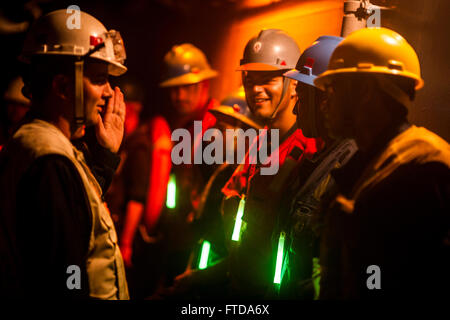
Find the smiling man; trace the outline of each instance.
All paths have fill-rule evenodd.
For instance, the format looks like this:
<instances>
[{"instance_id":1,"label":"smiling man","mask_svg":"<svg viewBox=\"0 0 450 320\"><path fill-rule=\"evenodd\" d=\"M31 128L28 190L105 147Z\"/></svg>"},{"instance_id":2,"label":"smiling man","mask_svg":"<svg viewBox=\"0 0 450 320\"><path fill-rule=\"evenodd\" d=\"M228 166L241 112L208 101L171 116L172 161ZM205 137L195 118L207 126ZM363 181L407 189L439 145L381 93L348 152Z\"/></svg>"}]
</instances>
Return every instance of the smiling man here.
<instances>
[{"instance_id":1,"label":"smiling man","mask_svg":"<svg viewBox=\"0 0 450 320\"><path fill-rule=\"evenodd\" d=\"M251 102L251 110L255 117L270 127L270 128L279 129L282 137L294 124L296 118L292 113L292 108L297 99L296 95L292 92L292 87L296 85L294 81L286 82L283 77L283 71L243 71L243 82L246 94L247 100Z\"/></svg>"},{"instance_id":2,"label":"smiling man","mask_svg":"<svg viewBox=\"0 0 450 320\"><path fill-rule=\"evenodd\" d=\"M281 30L273 29L263 29L247 43L238 70L242 71L242 79L248 105L254 116L270 130L279 130L279 147L270 154L271 161L279 161L279 171L274 175L261 175L261 164L246 164L236 171L222 190L226 197L224 203L224 218L228 226L230 249L230 277L233 296L257 299L271 297L273 275L275 268L272 257L276 254L277 240L271 238L277 220L289 196L285 191L295 166L303 160L305 156L310 156L316 152L316 140L304 138L301 130L297 129L295 116L292 111L298 99L295 89L297 81L283 77L283 73L294 68L300 55L300 50L294 39ZM242 231L237 242L233 228L239 202L244 203L245 203L242 219Z\"/></svg>"},{"instance_id":3,"label":"smiling man","mask_svg":"<svg viewBox=\"0 0 450 320\"><path fill-rule=\"evenodd\" d=\"M0 271L2 293L12 297L127 299L128 293L123 264L113 223L102 198L108 178L91 169L89 160L73 143L74 139L83 137L86 127L95 127L95 137L103 157L91 159L94 165L99 164L113 172L118 163L114 156L121 144L124 128L125 106L120 88L112 89L108 81L108 75L121 75L128 69L123 65L125 54L119 32L108 31L98 20L84 12L80 12L81 29L66 29L67 10L57 10L42 17L33 27L25 42L22 56L29 64L24 78L25 86L23 90L32 100L30 120L19 128L2 152L0 162L0 200L2 207L0 218L1 231L0 252L2 264Z\"/></svg>"}]
</instances>

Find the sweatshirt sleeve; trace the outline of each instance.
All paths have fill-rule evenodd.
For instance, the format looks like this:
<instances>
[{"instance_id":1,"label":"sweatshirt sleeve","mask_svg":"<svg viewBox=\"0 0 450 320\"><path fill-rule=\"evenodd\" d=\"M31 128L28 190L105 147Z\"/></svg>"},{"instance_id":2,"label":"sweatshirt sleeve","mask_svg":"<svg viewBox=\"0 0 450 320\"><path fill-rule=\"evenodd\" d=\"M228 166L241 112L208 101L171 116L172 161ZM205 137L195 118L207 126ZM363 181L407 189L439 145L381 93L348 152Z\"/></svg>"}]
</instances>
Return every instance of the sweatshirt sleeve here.
<instances>
[{"instance_id":1,"label":"sweatshirt sleeve","mask_svg":"<svg viewBox=\"0 0 450 320\"><path fill-rule=\"evenodd\" d=\"M47 155L36 160L23 177L19 184L17 202L17 242L22 264L22 287L25 295L32 298L41 297L54 297L70 299L83 298L88 298L89 292L86 264L92 221L90 208L81 178L76 169L69 159L59 155ZM68 272L68 266L79 266L81 289L69 289L66 282L74 272Z\"/></svg>"}]
</instances>

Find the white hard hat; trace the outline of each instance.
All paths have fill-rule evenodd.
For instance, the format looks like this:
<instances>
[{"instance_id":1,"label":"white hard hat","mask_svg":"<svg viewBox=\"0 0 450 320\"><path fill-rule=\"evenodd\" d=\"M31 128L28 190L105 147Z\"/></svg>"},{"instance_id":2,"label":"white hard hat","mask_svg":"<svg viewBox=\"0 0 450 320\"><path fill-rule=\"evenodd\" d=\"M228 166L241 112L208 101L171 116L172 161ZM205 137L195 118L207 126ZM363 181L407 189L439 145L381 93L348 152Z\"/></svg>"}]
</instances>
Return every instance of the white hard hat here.
<instances>
[{"instance_id":1,"label":"white hard hat","mask_svg":"<svg viewBox=\"0 0 450 320\"><path fill-rule=\"evenodd\" d=\"M45 55L83 56L100 44L105 43L103 47L89 55L92 58L98 59L109 63L109 74L117 76L126 73L127 69L123 64L126 57L124 46L120 33L114 30L108 31L101 22L92 16L84 12L77 10L61 9L49 13L39 19L32 27L26 38L21 56L21 60L28 63L33 55Z\"/></svg>"}]
</instances>

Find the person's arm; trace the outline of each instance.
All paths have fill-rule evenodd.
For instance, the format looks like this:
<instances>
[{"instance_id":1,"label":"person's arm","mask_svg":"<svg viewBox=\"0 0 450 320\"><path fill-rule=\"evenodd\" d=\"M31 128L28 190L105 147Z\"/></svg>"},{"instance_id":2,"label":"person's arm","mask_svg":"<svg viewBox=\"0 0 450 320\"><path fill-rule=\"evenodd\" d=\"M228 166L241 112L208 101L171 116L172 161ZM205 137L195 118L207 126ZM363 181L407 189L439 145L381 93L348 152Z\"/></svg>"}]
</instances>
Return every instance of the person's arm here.
<instances>
[{"instance_id":1,"label":"person's arm","mask_svg":"<svg viewBox=\"0 0 450 320\"><path fill-rule=\"evenodd\" d=\"M121 160L120 156L101 146L98 142L96 137L94 128L87 128L85 136L77 141L73 141L74 145L83 153L87 163L103 191L103 195L107 192Z\"/></svg>"},{"instance_id":2,"label":"person's arm","mask_svg":"<svg viewBox=\"0 0 450 320\"><path fill-rule=\"evenodd\" d=\"M161 213L166 201L167 186L169 179L172 164L171 159L171 149L172 145L171 140L171 133L168 123L161 117L155 117L150 124L151 131L150 135L152 150L151 148L150 170L148 178L149 180L146 201L144 221L146 228L149 233L153 232L159 220Z\"/></svg>"},{"instance_id":3,"label":"person's arm","mask_svg":"<svg viewBox=\"0 0 450 320\"><path fill-rule=\"evenodd\" d=\"M129 146L126 159L124 163L122 175L124 179L124 187L126 203L122 230L120 234L119 243L123 258L126 266L131 266L132 246L137 229L144 213L144 206L146 199L149 181L150 171L149 165L150 161L150 152L147 144L140 142Z\"/></svg>"},{"instance_id":4,"label":"person's arm","mask_svg":"<svg viewBox=\"0 0 450 320\"><path fill-rule=\"evenodd\" d=\"M123 228L120 239L120 247L124 262L127 267L131 267L132 263L131 259L132 255L132 245L139 223L141 220L144 208L143 203L132 200L127 203L125 216L124 221Z\"/></svg>"},{"instance_id":5,"label":"person's arm","mask_svg":"<svg viewBox=\"0 0 450 320\"><path fill-rule=\"evenodd\" d=\"M205 269L188 269L183 273L179 275L174 278L174 289L179 291L183 291L190 290L198 286L210 286L223 283L228 280L229 264L228 255L213 265Z\"/></svg>"},{"instance_id":6,"label":"person's arm","mask_svg":"<svg viewBox=\"0 0 450 320\"><path fill-rule=\"evenodd\" d=\"M124 165L124 175L126 175L125 187L126 189L128 202L126 208L123 230L120 237L120 246L126 266L131 266L132 244L139 224L143 219L147 232L151 234L159 220L160 215L165 202L166 191L171 167L170 151L171 147L170 134L170 130L165 120L159 117L151 120L149 136L144 138L151 140L149 144L139 144L130 150L126 161Z\"/></svg>"},{"instance_id":7,"label":"person's arm","mask_svg":"<svg viewBox=\"0 0 450 320\"><path fill-rule=\"evenodd\" d=\"M76 169L69 159L59 155L50 155L41 157L32 164L19 183L17 197L17 244L22 260L21 269L23 294L27 297L89 298L89 285L86 268L86 262L92 225L90 208L81 178ZM79 267L80 271L80 288L71 290L67 287L67 280L72 273L67 273L67 268L72 265Z\"/></svg>"}]
</instances>

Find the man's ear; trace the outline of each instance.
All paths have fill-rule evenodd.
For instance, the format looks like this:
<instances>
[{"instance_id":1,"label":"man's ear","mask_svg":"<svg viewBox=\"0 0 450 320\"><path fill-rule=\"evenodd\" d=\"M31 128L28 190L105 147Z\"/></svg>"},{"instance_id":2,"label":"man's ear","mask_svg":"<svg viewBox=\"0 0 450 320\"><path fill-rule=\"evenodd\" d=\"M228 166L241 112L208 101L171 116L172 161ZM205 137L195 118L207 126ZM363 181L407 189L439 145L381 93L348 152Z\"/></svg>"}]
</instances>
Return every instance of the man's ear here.
<instances>
[{"instance_id":1,"label":"man's ear","mask_svg":"<svg viewBox=\"0 0 450 320\"><path fill-rule=\"evenodd\" d=\"M296 80L291 79L289 85L289 89L290 97L292 98L296 98L298 96L296 90L296 86L297 88L298 81Z\"/></svg>"},{"instance_id":2,"label":"man's ear","mask_svg":"<svg viewBox=\"0 0 450 320\"><path fill-rule=\"evenodd\" d=\"M66 100L70 99L73 95L73 83L67 76L62 74L55 75L52 81L52 89L55 95L61 99Z\"/></svg>"}]
</instances>

